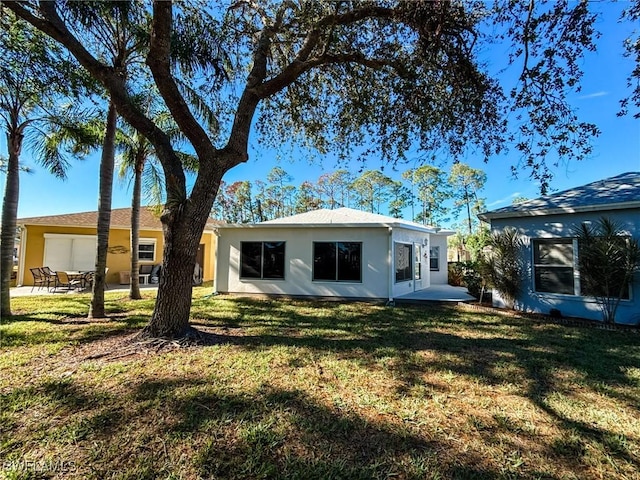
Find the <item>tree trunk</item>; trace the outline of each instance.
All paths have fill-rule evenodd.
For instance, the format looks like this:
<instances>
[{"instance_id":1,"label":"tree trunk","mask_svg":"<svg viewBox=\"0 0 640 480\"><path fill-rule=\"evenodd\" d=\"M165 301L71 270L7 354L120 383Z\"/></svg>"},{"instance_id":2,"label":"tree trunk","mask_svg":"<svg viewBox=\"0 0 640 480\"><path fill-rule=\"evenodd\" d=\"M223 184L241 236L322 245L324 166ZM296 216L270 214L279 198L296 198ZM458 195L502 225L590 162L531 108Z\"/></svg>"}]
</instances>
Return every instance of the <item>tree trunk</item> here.
<instances>
[{"instance_id":1,"label":"tree trunk","mask_svg":"<svg viewBox=\"0 0 640 480\"><path fill-rule=\"evenodd\" d=\"M117 114L114 103L110 101L107 115L105 135L101 159L97 232L98 239L95 268L95 277L93 285L92 296L88 318L105 318L104 293L106 282L106 265L110 225L115 149L115 138L117 119Z\"/></svg>"},{"instance_id":2,"label":"tree trunk","mask_svg":"<svg viewBox=\"0 0 640 480\"><path fill-rule=\"evenodd\" d=\"M141 299L139 284L139 258L138 254L139 246L140 222L141 186L141 180L144 167L144 155L141 160L138 154L134 167L134 181L132 197L131 228L131 260L130 289L129 296L131 300Z\"/></svg>"},{"instance_id":3,"label":"tree trunk","mask_svg":"<svg viewBox=\"0 0 640 480\"><path fill-rule=\"evenodd\" d=\"M24 137L20 130L17 128L7 134L7 142L9 157L7 167L6 183L2 211L2 230L0 242L0 273L1 277L0 294L1 300L0 317L4 318L11 316L10 297L10 291L11 275L13 271L13 255L17 224L17 214L19 195L19 159L22 143Z\"/></svg>"},{"instance_id":4,"label":"tree trunk","mask_svg":"<svg viewBox=\"0 0 640 480\"><path fill-rule=\"evenodd\" d=\"M196 213L189 208L188 202L179 206L174 206L163 214L164 243L162 268L154 312L149 323L140 334L140 338L181 338L193 336L196 332L189 324L190 311L192 300L192 292L193 276L197 253L200 241L208 216L208 212Z\"/></svg>"},{"instance_id":5,"label":"tree trunk","mask_svg":"<svg viewBox=\"0 0 640 480\"><path fill-rule=\"evenodd\" d=\"M467 186L465 186L465 200L467 212L468 227L469 231L469 235L473 234L472 233L472 224L470 208L470 200L467 188Z\"/></svg>"}]
</instances>

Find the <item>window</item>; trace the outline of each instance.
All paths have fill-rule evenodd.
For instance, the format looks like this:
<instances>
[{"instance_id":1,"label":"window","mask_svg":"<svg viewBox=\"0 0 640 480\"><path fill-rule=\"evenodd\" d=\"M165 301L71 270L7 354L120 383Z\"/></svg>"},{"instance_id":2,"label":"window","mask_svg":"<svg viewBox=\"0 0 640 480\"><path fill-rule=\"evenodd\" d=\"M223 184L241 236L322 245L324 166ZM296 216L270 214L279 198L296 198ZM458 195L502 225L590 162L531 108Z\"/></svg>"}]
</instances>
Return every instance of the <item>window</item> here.
<instances>
[{"instance_id":1,"label":"window","mask_svg":"<svg viewBox=\"0 0 640 480\"><path fill-rule=\"evenodd\" d=\"M138 247L138 260L145 262L151 262L155 261L155 251L156 243L155 239L140 239Z\"/></svg>"},{"instance_id":2,"label":"window","mask_svg":"<svg viewBox=\"0 0 640 480\"><path fill-rule=\"evenodd\" d=\"M412 270L411 266L412 262L412 244L395 243L395 279L396 283L412 280Z\"/></svg>"},{"instance_id":3,"label":"window","mask_svg":"<svg viewBox=\"0 0 640 480\"><path fill-rule=\"evenodd\" d=\"M581 296L589 296L594 293L586 291L586 286L580 283L580 274L577 263L575 252L579 252L579 245L577 240L564 238L566 239L542 239L533 241L534 257L534 272L535 292L552 293ZM630 299L630 284L623 289L622 299ZM623 285L614 285L614 291Z\"/></svg>"},{"instance_id":4,"label":"window","mask_svg":"<svg viewBox=\"0 0 640 480\"><path fill-rule=\"evenodd\" d=\"M439 246L435 246L430 248L430 271L438 271L440 270L439 265L439 257L440 251Z\"/></svg>"},{"instance_id":5,"label":"window","mask_svg":"<svg viewBox=\"0 0 640 480\"><path fill-rule=\"evenodd\" d=\"M593 285L589 285L589 282L582 278L582 273L578 267L578 275L581 279L580 285L581 289L580 295L584 296L607 297L610 295L616 298L621 291L620 299L627 300L631 299L631 285L629 281L625 282L624 266L611 261L611 257L607 256L609 260L603 263L608 264L607 268L594 267L598 273L597 277L593 279ZM614 251L625 248L625 244L629 242L629 238L624 236L620 236L614 239L610 237L607 241L611 250L607 249L606 254L601 248L595 247L600 257ZM583 246L579 240L577 244L579 255L583 248L589 248L584 245ZM615 253L612 258L619 258Z\"/></svg>"},{"instance_id":6,"label":"window","mask_svg":"<svg viewBox=\"0 0 640 480\"><path fill-rule=\"evenodd\" d=\"M535 291L540 292L567 294L572 295L576 294L575 289L574 262L574 243L572 239L533 240L534 256L534 267Z\"/></svg>"},{"instance_id":7,"label":"window","mask_svg":"<svg viewBox=\"0 0 640 480\"><path fill-rule=\"evenodd\" d=\"M285 249L285 242L241 242L241 263L240 278L271 279L284 279Z\"/></svg>"},{"instance_id":8,"label":"window","mask_svg":"<svg viewBox=\"0 0 640 480\"><path fill-rule=\"evenodd\" d=\"M361 256L362 244L358 242L313 242L313 256L314 260L313 271L313 281L330 281L361 282Z\"/></svg>"}]
</instances>

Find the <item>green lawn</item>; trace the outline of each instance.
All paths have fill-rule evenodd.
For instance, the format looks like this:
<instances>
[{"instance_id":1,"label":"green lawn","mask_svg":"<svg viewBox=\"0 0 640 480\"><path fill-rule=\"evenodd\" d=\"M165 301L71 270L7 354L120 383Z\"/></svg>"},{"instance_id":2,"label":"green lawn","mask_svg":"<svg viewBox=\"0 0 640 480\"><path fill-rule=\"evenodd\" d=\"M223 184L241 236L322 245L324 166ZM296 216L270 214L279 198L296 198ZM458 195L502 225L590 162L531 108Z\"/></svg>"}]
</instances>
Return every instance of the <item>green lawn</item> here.
<instances>
[{"instance_id":1,"label":"green lawn","mask_svg":"<svg viewBox=\"0 0 640 480\"><path fill-rule=\"evenodd\" d=\"M218 336L218 345L133 353L122 345L149 317L154 299L131 302L120 292L106 292L110 321L86 321L89 295L42 296L11 299L15 319L2 321L0 356L0 478L142 478L449 479L538 478L549 479L640 479L640 334L566 326L461 309L425 306L391 308L363 303L326 303L206 297L211 287L194 291L193 325Z\"/></svg>"}]
</instances>

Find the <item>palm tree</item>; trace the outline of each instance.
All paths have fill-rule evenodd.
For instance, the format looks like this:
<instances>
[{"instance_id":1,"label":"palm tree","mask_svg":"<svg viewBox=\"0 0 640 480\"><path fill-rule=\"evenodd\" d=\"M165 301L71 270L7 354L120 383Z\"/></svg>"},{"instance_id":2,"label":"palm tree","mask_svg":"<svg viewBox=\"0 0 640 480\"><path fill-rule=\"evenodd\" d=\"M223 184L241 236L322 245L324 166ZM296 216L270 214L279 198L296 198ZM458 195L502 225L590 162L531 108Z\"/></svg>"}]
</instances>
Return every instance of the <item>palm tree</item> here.
<instances>
[{"instance_id":1,"label":"palm tree","mask_svg":"<svg viewBox=\"0 0 640 480\"><path fill-rule=\"evenodd\" d=\"M603 312L603 320L607 323L614 323L616 314L620 301L629 294L629 286L636 272L640 271L640 245L637 239L631 238L619 224L607 217L603 217L594 225L583 223L573 231L578 240L578 250L579 272L582 290L581 294L593 296Z\"/></svg>"},{"instance_id":2,"label":"palm tree","mask_svg":"<svg viewBox=\"0 0 640 480\"><path fill-rule=\"evenodd\" d=\"M60 91L69 89L79 77L73 70L73 65L62 58L56 45L47 37L27 24L16 19L12 13L3 12L0 21L0 120L7 136L8 157L1 168L6 174L5 190L3 199L0 250L0 295L1 299L0 316L11 316L9 291L11 278L19 196L19 172L25 169L19 164L25 138L41 140L34 145L36 151L40 145L54 146L47 136L46 129L60 119L54 111L55 100L60 101ZM36 152L36 158L56 177L64 179L68 163L59 152L52 155L41 150ZM60 71L67 72L61 76Z\"/></svg>"},{"instance_id":3,"label":"palm tree","mask_svg":"<svg viewBox=\"0 0 640 480\"><path fill-rule=\"evenodd\" d=\"M524 272L522 257L523 240L516 229L508 228L502 231L491 234L488 245L490 247L479 263L481 274L502 297L511 309L515 308L516 303L522 292L522 284Z\"/></svg>"},{"instance_id":4,"label":"palm tree","mask_svg":"<svg viewBox=\"0 0 640 480\"><path fill-rule=\"evenodd\" d=\"M144 23L145 19L144 13L135 2L68 2L65 7L64 14L77 21L84 38L98 50L122 82L126 82L129 69L137 62L142 62L143 47L148 40L139 35L139 30L132 25ZM97 230L97 245L95 269L95 279L93 283L91 301L88 318L105 318L104 293L106 282L106 266L111 214L112 192L116 145L116 135L118 116L113 98L109 96L101 156Z\"/></svg>"},{"instance_id":5,"label":"palm tree","mask_svg":"<svg viewBox=\"0 0 640 480\"><path fill-rule=\"evenodd\" d=\"M131 218L131 256L130 287L129 298L134 299L141 299L139 284L139 259L138 255L140 223L140 212L143 187L151 204L158 206L163 202L164 177L157 159L153 145L143 136L129 125L125 123L121 130L122 135L119 136L118 145L122 152L119 174L121 180L133 173L132 209ZM180 131L175 125L169 113L165 111L159 112L157 102L152 101L156 98L150 95L145 99L147 114L168 133L172 141L179 141L182 137ZM195 157L181 152L186 169L193 170L197 165Z\"/></svg>"}]
</instances>

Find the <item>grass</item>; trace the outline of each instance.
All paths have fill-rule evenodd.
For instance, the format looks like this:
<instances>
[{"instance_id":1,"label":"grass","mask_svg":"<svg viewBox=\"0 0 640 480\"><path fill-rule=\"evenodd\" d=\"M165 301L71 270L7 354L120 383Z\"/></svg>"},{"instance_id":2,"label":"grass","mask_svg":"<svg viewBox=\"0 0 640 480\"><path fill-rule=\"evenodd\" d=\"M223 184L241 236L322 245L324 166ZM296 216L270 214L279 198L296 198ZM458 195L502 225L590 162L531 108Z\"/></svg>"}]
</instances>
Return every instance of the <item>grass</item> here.
<instances>
[{"instance_id":1,"label":"grass","mask_svg":"<svg viewBox=\"0 0 640 480\"><path fill-rule=\"evenodd\" d=\"M567 479L640 479L640 336L634 333L564 326L450 307L412 306L390 308L363 303L327 303L207 297L207 287L194 289L193 325L220 335L220 344L110 360L88 358L91 352L118 343L144 325L153 307L153 297L131 302L120 292L106 292L110 321L87 321L88 295L12 298L15 318L0 325L0 478L191 479L201 478L378 479Z\"/></svg>"}]
</instances>

